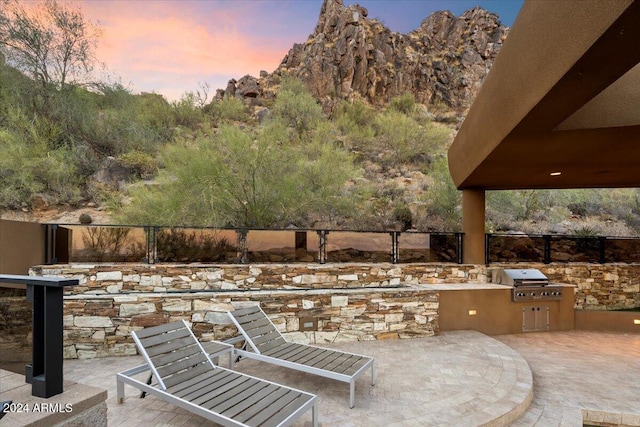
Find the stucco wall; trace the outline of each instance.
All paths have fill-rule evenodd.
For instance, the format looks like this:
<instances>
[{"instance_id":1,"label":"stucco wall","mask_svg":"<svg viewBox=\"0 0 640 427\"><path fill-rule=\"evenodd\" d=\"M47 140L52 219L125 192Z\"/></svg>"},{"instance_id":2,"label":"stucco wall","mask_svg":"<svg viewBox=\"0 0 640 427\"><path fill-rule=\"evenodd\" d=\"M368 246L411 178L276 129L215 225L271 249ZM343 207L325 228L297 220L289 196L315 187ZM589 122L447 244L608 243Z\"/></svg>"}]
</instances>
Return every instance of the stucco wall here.
<instances>
[{"instance_id":1,"label":"stucco wall","mask_svg":"<svg viewBox=\"0 0 640 427\"><path fill-rule=\"evenodd\" d=\"M44 244L45 240L45 226L41 224L17 221L5 220L0 220L0 273L5 274L27 274L31 266L40 264L44 262L45 250Z\"/></svg>"}]
</instances>

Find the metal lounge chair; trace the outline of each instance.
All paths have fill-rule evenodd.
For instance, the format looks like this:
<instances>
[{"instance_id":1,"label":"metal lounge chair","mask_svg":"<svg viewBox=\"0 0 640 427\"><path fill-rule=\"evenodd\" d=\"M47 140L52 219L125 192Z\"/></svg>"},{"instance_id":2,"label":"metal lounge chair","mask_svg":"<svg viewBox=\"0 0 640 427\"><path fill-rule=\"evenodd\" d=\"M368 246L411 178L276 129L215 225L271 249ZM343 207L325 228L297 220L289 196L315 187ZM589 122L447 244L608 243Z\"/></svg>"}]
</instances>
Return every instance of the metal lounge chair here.
<instances>
[{"instance_id":1,"label":"metal lounge chair","mask_svg":"<svg viewBox=\"0 0 640 427\"><path fill-rule=\"evenodd\" d=\"M350 407L353 408L355 403L355 382L369 367L371 371L371 386L375 385L374 358L315 346L287 342L259 306L255 306L227 312L239 331L244 337L251 350L245 349L247 345L241 350L236 349L235 353L242 357L246 357L340 381L350 383Z\"/></svg>"},{"instance_id":2,"label":"metal lounge chair","mask_svg":"<svg viewBox=\"0 0 640 427\"><path fill-rule=\"evenodd\" d=\"M132 332L133 338L146 364L117 374L117 398L119 403L124 403L124 387L125 383L177 406L224 426L288 426L307 412L311 407L314 427L317 427L316 396L308 393L217 366L215 366L184 320ZM156 380L156 384L148 384L132 377L150 369Z\"/></svg>"}]
</instances>

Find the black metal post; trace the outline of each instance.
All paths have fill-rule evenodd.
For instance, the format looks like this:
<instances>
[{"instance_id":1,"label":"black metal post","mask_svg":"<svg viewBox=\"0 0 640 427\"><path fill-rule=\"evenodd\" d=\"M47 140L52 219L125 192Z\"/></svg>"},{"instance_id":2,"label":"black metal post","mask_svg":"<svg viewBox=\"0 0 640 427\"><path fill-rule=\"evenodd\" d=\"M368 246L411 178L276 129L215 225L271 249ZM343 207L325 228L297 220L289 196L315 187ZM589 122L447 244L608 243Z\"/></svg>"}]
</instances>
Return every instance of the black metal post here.
<instances>
[{"instance_id":1,"label":"black metal post","mask_svg":"<svg viewBox=\"0 0 640 427\"><path fill-rule=\"evenodd\" d=\"M248 246L247 237L249 230L247 229L236 229L237 239L237 261L242 264L247 264L249 259L248 258Z\"/></svg>"},{"instance_id":2,"label":"black metal post","mask_svg":"<svg viewBox=\"0 0 640 427\"><path fill-rule=\"evenodd\" d=\"M486 233L485 236L485 257L484 255L485 260L485 264L490 264L491 260L490 253L490 240L492 236L492 234L490 233Z\"/></svg>"},{"instance_id":3,"label":"black metal post","mask_svg":"<svg viewBox=\"0 0 640 427\"><path fill-rule=\"evenodd\" d=\"M80 283L78 279L48 278L29 276L7 275L0 275L0 283L22 284L27 286L27 299L33 303L32 358L32 363L27 365L25 370L26 382L32 384L32 395L37 397L48 398L63 392L63 287L76 285Z\"/></svg>"},{"instance_id":4,"label":"black metal post","mask_svg":"<svg viewBox=\"0 0 640 427\"><path fill-rule=\"evenodd\" d=\"M142 260L144 263L153 264L157 261L157 228L152 226L145 226L144 228L146 236L146 257Z\"/></svg>"},{"instance_id":5,"label":"black metal post","mask_svg":"<svg viewBox=\"0 0 640 427\"><path fill-rule=\"evenodd\" d=\"M395 264L399 262L399 238L400 232L394 231L389 233L391 237L391 263Z\"/></svg>"},{"instance_id":6,"label":"black metal post","mask_svg":"<svg viewBox=\"0 0 640 427\"><path fill-rule=\"evenodd\" d=\"M463 264L463 254L464 246L463 248L464 242L464 238L463 240L464 233L456 233L457 243L458 248L457 255L457 263L459 264Z\"/></svg>"},{"instance_id":7,"label":"black metal post","mask_svg":"<svg viewBox=\"0 0 640 427\"><path fill-rule=\"evenodd\" d=\"M599 263L603 264L606 263L606 252L605 254L606 248L606 237L604 236L600 236L598 237L599 243Z\"/></svg>"},{"instance_id":8,"label":"black metal post","mask_svg":"<svg viewBox=\"0 0 640 427\"><path fill-rule=\"evenodd\" d=\"M57 264L56 249L56 231L58 228L58 224L46 224L45 227L45 262L48 264Z\"/></svg>"},{"instance_id":9,"label":"black metal post","mask_svg":"<svg viewBox=\"0 0 640 427\"><path fill-rule=\"evenodd\" d=\"M328 232L325 230L318 230L317 233L319 237L318 260L319 263L322 264L326 263L327 257L327 238Z\"/></svg>"},{"instance_id":10,"label":"black metal post","mask_svg":"<svg viewBox=\"0 0 640 427\"><path fill-rule=\"evenodd\" d=\"M543 258L544 256L543 262L548 265L551 261L551 236L549 235L543 235L544 253Z\"/></svg>"}]
</instances>

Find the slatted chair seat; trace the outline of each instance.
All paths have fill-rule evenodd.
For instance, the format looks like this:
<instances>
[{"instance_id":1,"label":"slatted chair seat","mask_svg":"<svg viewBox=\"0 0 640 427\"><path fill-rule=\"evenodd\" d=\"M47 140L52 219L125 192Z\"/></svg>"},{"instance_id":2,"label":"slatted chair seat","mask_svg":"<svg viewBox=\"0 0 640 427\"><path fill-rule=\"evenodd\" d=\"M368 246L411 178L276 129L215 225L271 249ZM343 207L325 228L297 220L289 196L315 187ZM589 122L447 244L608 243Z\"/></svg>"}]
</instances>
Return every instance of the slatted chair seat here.
<instances>
[{"instance_id":1,"label":"slatted chair seat","mask_svg":"<svg viewBox=\"0 0 640 427\"><path fill-rule=\"evenodd\" d=\"M128 384L145 392L224 426L288 426L305 414L308 409L312 408L313 426L317 427L316 396L308 393L216 366L212 361L184 321L180 321L132 332L132 336L140 352L147 364L117 374L117 398L120 403L124 403L124 383ZM157 383L151 385L138 380L132 376L150 370Z\"/></svg>"},{"instance_id":2,"label":"slatted chair seat","mask_svg":"<svg viewBox=\"0 0 640 427\"><path fill-rule=\"evenodd\" d=\"M250 349L234 350L240 356L259 360L273 364L345 382L350 383L350 407L353 408L355 403L355 380L369 368L371 369L371 384L375 385L374 358L315 346L288 342L280 333L259 306L254 306L227 312L233 322L246 341L247 345Z\"/></svg>"}]
</instances>

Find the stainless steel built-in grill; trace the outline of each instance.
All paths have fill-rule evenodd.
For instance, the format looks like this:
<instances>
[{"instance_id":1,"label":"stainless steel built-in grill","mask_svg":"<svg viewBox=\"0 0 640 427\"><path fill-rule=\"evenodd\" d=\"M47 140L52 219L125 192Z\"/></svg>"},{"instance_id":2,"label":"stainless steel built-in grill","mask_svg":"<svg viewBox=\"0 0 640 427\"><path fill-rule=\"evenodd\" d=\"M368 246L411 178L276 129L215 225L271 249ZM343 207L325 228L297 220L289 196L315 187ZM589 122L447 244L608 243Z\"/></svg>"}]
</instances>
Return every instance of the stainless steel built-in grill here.
<instances>
[{"instance_id":1,"label":"stainless steel built-in grill","mask_svg":"<svg viewBox=\"0 0 640 427\"><path fill-rule=\"evenodd\" d=\"M543 273L536 269L497 269L492 272L492 283L507 285L513 287L512 294L512 301L516 302L529 301L562 300L562 286L549 283L548 279Z\"/></svg>"}]
</instances>

